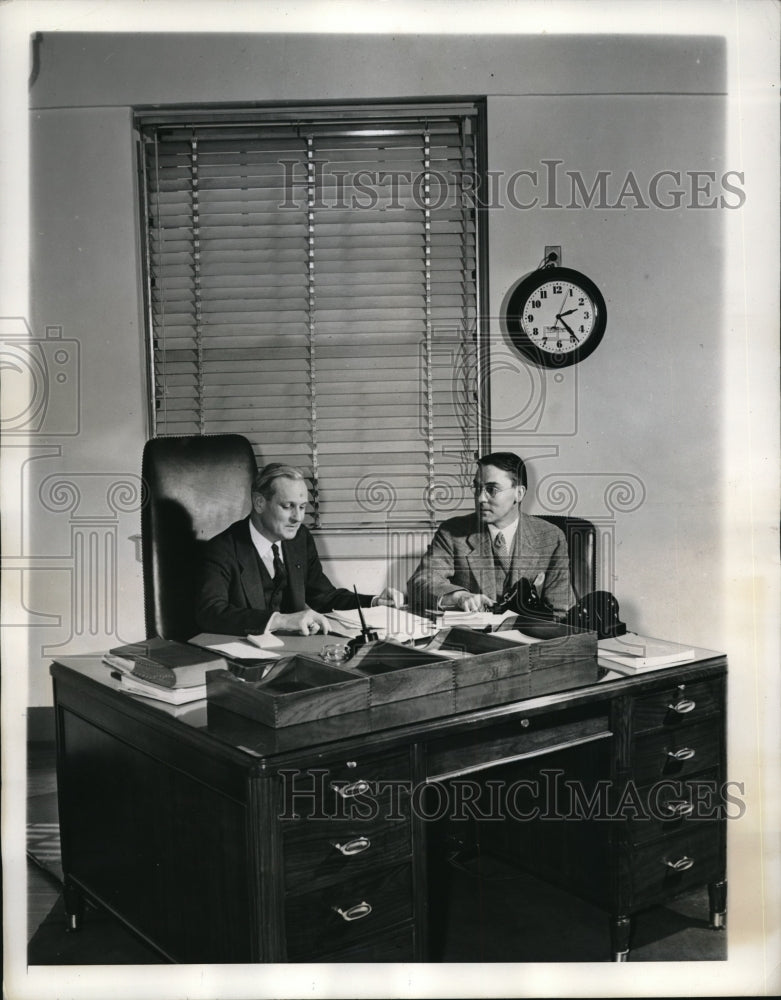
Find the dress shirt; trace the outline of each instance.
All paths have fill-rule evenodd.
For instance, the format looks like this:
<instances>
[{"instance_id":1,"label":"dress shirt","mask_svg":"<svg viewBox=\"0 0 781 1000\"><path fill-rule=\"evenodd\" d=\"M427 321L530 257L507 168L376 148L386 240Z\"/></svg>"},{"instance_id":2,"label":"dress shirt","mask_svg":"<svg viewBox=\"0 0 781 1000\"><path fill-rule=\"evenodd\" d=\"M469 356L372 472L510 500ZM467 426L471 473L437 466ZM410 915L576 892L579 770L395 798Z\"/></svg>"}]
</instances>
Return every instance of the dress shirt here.
<instances>
[{"instance_id":1,"label":"dress shirt","mask_svg":"<svg viewBox=\"0 0 781 1000\"><path fill-rule=\"evenodd\" d=\"M509 559L513 551L514 540L519 524L519 518L516 517L514 521L503 528L499 528L491 524L487 525L491 540L492 548L495 544L496 538L500 531L504 538L506 547Z\"/></svg>"},{"instance_id":2,"label":"dress shirt","mask_svg":"<svg viewBox=\"0 0 781 1000\"><path fill-rule=\"evenodd\" d=\"M250 519L249 524L250 536L253 544L259 556L268 572L271 579L274 579L275 575L273 560L272 544L277 544L280 556L280 560L284 565L284 559L282 549L282 543L273 543L258 531Z\"/></svg>"}]
</instances>

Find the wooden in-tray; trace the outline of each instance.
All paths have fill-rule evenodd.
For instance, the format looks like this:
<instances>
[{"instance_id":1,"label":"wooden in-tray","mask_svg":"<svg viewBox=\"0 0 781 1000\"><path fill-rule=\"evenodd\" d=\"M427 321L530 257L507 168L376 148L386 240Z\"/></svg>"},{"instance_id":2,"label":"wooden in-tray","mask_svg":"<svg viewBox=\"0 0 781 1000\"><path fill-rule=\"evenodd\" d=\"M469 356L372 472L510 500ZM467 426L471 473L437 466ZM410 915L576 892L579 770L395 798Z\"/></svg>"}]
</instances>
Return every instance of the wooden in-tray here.
<instances>
[{"instance_id":1,"label":"wooden in-tray","mask_svg":"<svg viewBox=\"0 0 781 1000\"><path fill-rule=\"evenodd\" d=\"M562 625L548 625L549 638L529 645L502 638L501 633L483 633L459 626L440 631L426 649L407 646L390 639L363 646L346 665L330 666L312 657L298 655L277 663L264 681L241 681L228 670L210 672L207 676L208 701L276 728L397 704L401 715L405 701L414 706L414 718L433 717L444 712L491 706L596 682L598 678L596 633L573 629Z\"/></svg>"},{"instance_id":2,"label":"wooden in-tray","mask_svg":"<svg viewBox=\"0 0 781 1000\"><path fill-rule=\"evenodd\" d=\"M207 676L207 700L275 728L290 726L326 717L364 710L369 707L369 680L356 674L351 676L341 669L326 664L317 659L299 654L277 662L268 678L260 681L243 681L228 670L211 671Z\"/></svg>"}]
</instances>

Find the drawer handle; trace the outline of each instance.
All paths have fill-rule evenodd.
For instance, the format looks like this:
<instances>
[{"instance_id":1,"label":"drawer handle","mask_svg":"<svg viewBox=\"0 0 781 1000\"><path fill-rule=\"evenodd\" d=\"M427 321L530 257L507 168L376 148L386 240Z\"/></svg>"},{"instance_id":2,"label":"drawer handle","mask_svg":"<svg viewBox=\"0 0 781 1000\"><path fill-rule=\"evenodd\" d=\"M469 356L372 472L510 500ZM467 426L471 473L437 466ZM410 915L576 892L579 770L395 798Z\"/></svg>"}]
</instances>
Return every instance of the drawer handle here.
<instances>
[{"instance_id":1,"label":"drawer handle","mask_svg":"<svg viewBox=\"0 0 781 1000\"><path fill-rule=\"evenodd\" d=\"M364 836L353 839L344 844L334 843L333 845L343 856L350 856L358 854L368 849L371 845L370 839Z\"/></svg>"},{"instance_id":2,"label":"drawer handle","mask_svg":"<svg viewBox=\"0 0 781 1000\"><path fill-rule=\"evenodd\" d=\"M689 760L695 757L696 753L695 749L689 747L685 747L675 751L669 751L667 754L668 757L678 762Z\"/></svg>"},{"instance_id":3,"label":"drawer handle","mask_svg":"<svg viewBox=\"0 0 781 1000\"><path fill-rule=\"evenodd\" d=\"M345 910L335 906L331 908L342 917L342 919L348 922L364 918L371 914L372 908L369 903L363 901Z\"/></svg>"},{"instance_id":4,"label":"drawer handle","mask_svg":"<svg viewBox=\"0 0 781 1000\"><path fill-rule=\"evenodd\" d=\"M663 862L665 866L676 872L682 872L692 868L695 862L691 857L684 856L674 861L666 860Z\"/></svg>"},{"instance_id":5,"label":"drawer handle","mask_svg":"<svg viewBox=\"0 0 781 1000\"><path fill-rule=\"evenodd\" d=\"M687 714L694 710L696 706L696 702L690 699L681 699L680 701L668 705L669 709L679 714Z\"/></svg>"},{"instance_id":6,"label":"drawer handle","mask_svg":"<svg viewBox=\"0 0 781 1000\"><path fill-rule=\"evenodd\" d=\"M340 795L344 798L352 798L370 791L370 785L368 781L361 779L352 783L344 785L340 785L336 783L332 783L331 787Z\"/></svg>"},{"instance_id":7,"label":"drawer handle","mask_svg":"<svg viewBox=\"0 0 781 1000\"><path fill-rule=\"evenodd\" d=\"M666 802L666 810L669 816L681 818L692 814L694 810L694 806L692 802L688 802L684 800Z\"/></svg>"}]
</instances>

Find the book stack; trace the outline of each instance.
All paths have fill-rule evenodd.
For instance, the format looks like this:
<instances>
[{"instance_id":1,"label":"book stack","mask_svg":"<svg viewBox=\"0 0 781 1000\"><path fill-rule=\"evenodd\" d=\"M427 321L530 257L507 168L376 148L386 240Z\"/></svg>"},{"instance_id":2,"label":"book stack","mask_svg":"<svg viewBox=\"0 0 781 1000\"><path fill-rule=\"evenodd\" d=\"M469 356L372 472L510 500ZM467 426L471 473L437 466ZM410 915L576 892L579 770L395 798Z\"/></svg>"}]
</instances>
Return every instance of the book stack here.
<instances>
[{"instance_id":1,"label":"book stack","mask_svg":"<svg viewBox=\"0 0 781 1000\"><path fill-rule=\"evenodd\" d=\"M622 673L633 673L661 668L687 662L695 658L695 651L693 647L678 643L628 632L623 635L598 641L598 658L603 665Z\"/></svg>"},{"instance_id":2,"label":"book stack","mask_svg":"<svg viewBox=\"0 0 781 1000\"><path fill-rule=\"evenodd\" d=\"M506 611L502 613L482 612L469 612L454 610L445 610L442 619L442 627L467 627L479 630L490 629L491 631L498 630L507 619L516 618L516 612Z\"/></svg>"},{"instance_id":3,"label":"book stack","mask_svg":"<svg viewBox=\"0 0 781 1000\"><path fill-rule=\"evenodd\" d=\"M103 662L111 667L123 690L174 705L180 705L206 698L206 672L215 669L224 669L227 665L223 657L193 645L156 637L144 641L112 648L103 658Z\"/></svg>"}]
</instances>

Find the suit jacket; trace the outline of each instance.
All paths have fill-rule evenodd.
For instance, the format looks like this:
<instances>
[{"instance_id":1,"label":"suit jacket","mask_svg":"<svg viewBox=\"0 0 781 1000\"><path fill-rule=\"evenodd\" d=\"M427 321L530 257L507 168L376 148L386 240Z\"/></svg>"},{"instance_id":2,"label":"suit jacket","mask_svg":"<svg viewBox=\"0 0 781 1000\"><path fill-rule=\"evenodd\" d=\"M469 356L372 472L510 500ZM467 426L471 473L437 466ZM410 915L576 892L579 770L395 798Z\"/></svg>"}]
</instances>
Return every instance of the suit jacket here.
<instances>
[{"instance_id":1,"label":"suit jacket","mask_svg":"<svg viewBox=\"0 0 781 1000\"><path fill-rule=\"evenodd\" d=\"M462 589L475 593L482 593L494 601L498 600L494 556L489 532L475 514L448 519L439 527L420 564L408 583L408 602L418 609L434 609L443 595ZM508 580L510 584L525 576L531 583L543 573L545 578L538 590L541 597L549 603L557 614L565 614L574 602L570 581L570 569L566 538L558 528L543 520L521 513L512 551Z\"/></svg>"},{"instance_id":2,"label":"suit jacket","mask_svg":"<svg viewBox=\"0 0 781 1000\"><path fill-rule=\"evenodd\" d=\"M258 557L249 533L249 517L235 523L206 543L197 590L196 605L196 620L201 631L238 635L263 633L272 614L266 604ZM282 555L289 581L290 603L282 607L288 612L302 611L307 607L322 613L337 609L355 608L356 600L353 591L334 587L324 572L311 533L302 524L293 539L281 543ZM371 604L371 595L358 595L363 606Z\"/></svg>"}]
</instances>

